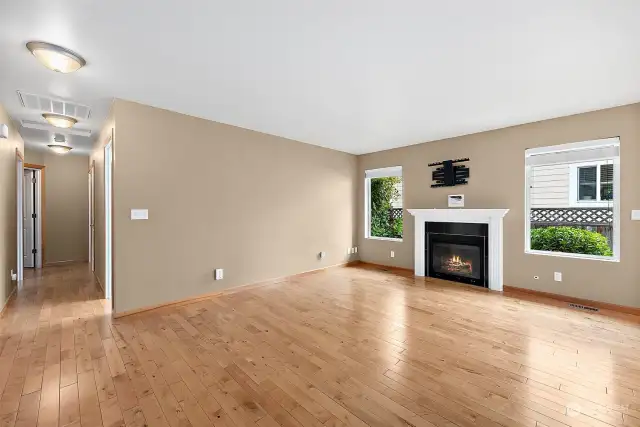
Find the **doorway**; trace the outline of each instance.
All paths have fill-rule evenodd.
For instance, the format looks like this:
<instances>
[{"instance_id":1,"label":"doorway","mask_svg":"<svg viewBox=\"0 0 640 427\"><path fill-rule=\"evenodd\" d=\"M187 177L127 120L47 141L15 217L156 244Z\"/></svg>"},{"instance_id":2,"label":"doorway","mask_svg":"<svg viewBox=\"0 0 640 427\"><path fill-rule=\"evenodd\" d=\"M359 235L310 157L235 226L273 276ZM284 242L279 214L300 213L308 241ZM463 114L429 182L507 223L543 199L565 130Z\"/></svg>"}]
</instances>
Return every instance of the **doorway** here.
<instances>
[{"instance_id":1,"label":"doorway","mask_svg":"<svg viewBox=\"0 0 640 427\"><path fill-rule=\"evenodd\" d=\"M89 216L88 220L89 226L89 258L92 272L95 272L95 199L95 162L92 162L88 175L88 179L89 209L88 208Z\"/></svg>"},{"instance_id":2,"label":"doorway","mask_svg":"<svg viewBox=\"0 0 640 427\"><path fill-rule=\"evenodd\" d=\"M112 218L113 208L112 202L113 166L113 139L110 139L104 149L104 165L105 173L104 178L105 216L105 298L110 300L112 299L113 277L113 267L112 262L113 256L113 236L112 232L113 224Z\"/></svg>"},{"instance_id":3,"label":"doorway","mask_svg":"<svg viewBox=\"0 0 640 427\"><path fill-rule=\"evenodd\" d=\"M23 238L24 246L24 268L36 268L36 221L37 217L36 210L36 200L35 202L36 192L35 188L36 184L35 170L31 169L24 169L23 182L24 195L23 200L23 226L24 234Z\"/></svg>"},{"instance_id":4,"label":"doorway","mask_svg":"<svg viewBox=\"0 0 640 427\"><path fill-rule=\"evenodd\" d=\"M23 199L24 193L23 187L24 183L24 160L22 154L16 149L16 180L17 220L17 233L16 237L17 241L16 272L16 278L19 284L22 283L24 266L24 227L23 223L24 217L24 203Z\"/></svg>"},{"instance_id":5,"label":"doorway","mask_svg":"<svg viewBox=\"0 0 640 427\"><path fill-rule=\"evenodd\" d=\"M44 166L23 163L21 181L22 192L21 203L22 207L21 211L22 215L21 228L22 234L21 238L22 244L22 268L42 268L44 257L44 220L43 216L44 192Z\"/></svg>"}]
</instances>

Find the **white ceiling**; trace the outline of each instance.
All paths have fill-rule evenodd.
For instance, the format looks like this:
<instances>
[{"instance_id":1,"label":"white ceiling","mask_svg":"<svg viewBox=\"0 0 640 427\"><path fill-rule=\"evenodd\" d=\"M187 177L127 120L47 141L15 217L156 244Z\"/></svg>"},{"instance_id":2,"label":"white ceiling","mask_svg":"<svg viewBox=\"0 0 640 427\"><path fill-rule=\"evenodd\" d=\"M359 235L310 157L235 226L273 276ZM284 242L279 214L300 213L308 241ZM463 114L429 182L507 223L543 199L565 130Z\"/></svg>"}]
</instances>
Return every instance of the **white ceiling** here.
<instances>
[{"instance_id":1,"label":"white ceiling","mask_svg":"<svg viewBox=\"0 0 640 427\"><path fill-rule=\"evenodd\" d=\"M62 98L92 107L92 119L77 126L99 131L113 97L128 99L200 117L358 154L640 101L640 0L330 0L314 1L286 0L111 0L107 1L21 0L6 4L0 16L0 100L16 120L26 116L14 91L19 90ZM39 65L23 46L30 40L42 40L62 45L83 55L89 65L73 75L58 75ZM23 133L28 144L42 143L37 131ZM77 137L78 151L92 142Z\"/></svg>"}]
</instances>

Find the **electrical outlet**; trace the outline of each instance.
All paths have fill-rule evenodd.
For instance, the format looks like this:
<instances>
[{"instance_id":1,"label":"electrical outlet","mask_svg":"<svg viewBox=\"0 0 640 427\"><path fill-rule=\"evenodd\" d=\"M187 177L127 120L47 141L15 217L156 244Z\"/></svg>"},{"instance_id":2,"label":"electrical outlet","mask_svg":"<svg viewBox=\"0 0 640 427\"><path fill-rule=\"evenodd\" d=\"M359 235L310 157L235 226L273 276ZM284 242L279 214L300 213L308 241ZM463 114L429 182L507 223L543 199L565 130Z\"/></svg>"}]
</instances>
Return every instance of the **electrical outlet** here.
<instances>
[{"instance_id":1,"label":"electrical outlet","mask_svg":"<svg viewBox=\"0 0 640 427\"><path fill-rule=\"evenodd\" d=\"M358 247L354 247L354 253L357 253L358 251Z\"/></svg>"},{"instance_id":2,"label":"electrical outlet","mask_svg":"<svg viewBox=\"0 0 640 427\"><path fill-rule=\"evenodd\" d=\"M215 269L214 272L214 280L222 280L224 276L224 274L223 269Z\"/></svg>"},{"instance_id":3,"label":"electrical outlet","mask_svg":"<svg viewBox=\"0 0 640 427\"><path fill-rule=\"evenodd\" d=\"M13 281L17 281L17 273L13 273L15 272L12 270L11 271L11 280Z\"/></svg>"},{"instance_id":4,"label":"electrical outlet","mask_svg":"<svg viewBox=\"0 0 640 427\"><path fill-rule=\"evenodd\" d=\"M395 257L395 253L394 251L390 251L390 257L393 258Z\"/></svg>"},{"instance_id":5,"label":"electrical outlet","mask_svg":"<svg viewBox=\"0 0 640 427\"><path fill-rule=\"evenodd\" d=\"M351 254L352 252L352 248L348 248L347 250L347 254Z\"/></svg>"},{"instance_id":6,"label":"electrical outlet","mask_svg":"<svg viewBox=\"0 0 640 427\"><path fill-rule=\"evenodd\" d=\"M326 256L326 252L323 251L319 253L318 256L319 259L324 259Z\"/></svg>"},{"instance_id":7,"label":"electrical outlet","mask_svg":"<svg viewBox=\"0 0 640 427\"><path fill-rule=\"evenodd\" d=\"M560 272L554 272L554 280L560 282L562 281L562 273Z\"/></svg>"}]
</instances>

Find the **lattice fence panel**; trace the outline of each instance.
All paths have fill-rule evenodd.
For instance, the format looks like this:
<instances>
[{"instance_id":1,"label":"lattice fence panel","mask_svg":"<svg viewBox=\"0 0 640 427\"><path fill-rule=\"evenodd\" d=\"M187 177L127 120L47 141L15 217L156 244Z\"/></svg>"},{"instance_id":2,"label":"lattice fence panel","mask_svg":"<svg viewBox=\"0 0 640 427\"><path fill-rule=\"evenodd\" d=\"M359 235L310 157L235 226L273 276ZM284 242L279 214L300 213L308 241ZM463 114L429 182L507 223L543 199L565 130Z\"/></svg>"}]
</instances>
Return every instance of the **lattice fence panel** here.
<instances>
[{"instance_id":1,"label":"lattice fence panel","mask_svg":"<svg viewBox=\"0 0 640 427\"><path fill-rule=\"evenodd\" d=\"M389 214L390 220L402 219L403 217L403 209L401 208L393 208L389 210Z\"/></svg>"},{"instance_id":2,"label":"lattice fence panel","mask_svg":"<svg viewBox=\"0 0 640 427\"><path fill-rule=\"evenodd\" d=\"M613 210L606 208L531 208L530 219L532 223L540 224L559 225L613 225Z\"/></svg>"}]
</instances>

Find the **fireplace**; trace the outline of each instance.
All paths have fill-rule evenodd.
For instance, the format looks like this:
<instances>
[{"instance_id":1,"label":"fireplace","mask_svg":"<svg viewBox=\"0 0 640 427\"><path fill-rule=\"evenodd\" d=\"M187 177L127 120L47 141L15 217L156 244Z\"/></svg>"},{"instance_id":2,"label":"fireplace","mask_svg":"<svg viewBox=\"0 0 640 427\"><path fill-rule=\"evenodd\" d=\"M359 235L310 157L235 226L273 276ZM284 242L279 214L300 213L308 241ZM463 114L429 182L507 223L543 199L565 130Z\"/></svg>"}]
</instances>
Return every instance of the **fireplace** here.
<instances>
[{"instance_id":1,"label":"fireplace","mask_svg":"<svg viewBox=\"0 0 640 427\"><path fill-rule=\"evenodd\" d=\"M427 276L460 282L488 288L488 225L475 223L425 222L425 276Z\"/></svg>"},{"instance_id":2,"label":"fireplace","mask_svg":"<svg viewBox=\"0 0 640 427\"><path fill-rule=\"evenodd\" d=\"M431 254L429 238L432 231L434 238L436 233L444 235L461 235L464 239L476 237L484 238L485 244L480 247L484 258L483 271L483 284L474 283L480 286L484 286L494 291L503 291L503 219L510 209L457 209L408 209L409 214L414 217L414 274L419 277L432 275L433 265L429 266L430 254ZM478 246L477 242L448 242L469 246ZM469 231L469 226L476 227L480 225L487 227L479 231ZM427 226L432 224L449 224L443 229L437 229L438 226L430 226L427 232ZM456 224L461 224L461 228L455 228ZM444 236L448 238L452 236Z\"/></svg>"}]
</instances>

